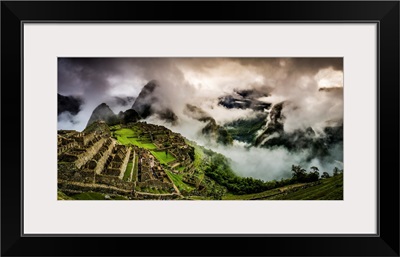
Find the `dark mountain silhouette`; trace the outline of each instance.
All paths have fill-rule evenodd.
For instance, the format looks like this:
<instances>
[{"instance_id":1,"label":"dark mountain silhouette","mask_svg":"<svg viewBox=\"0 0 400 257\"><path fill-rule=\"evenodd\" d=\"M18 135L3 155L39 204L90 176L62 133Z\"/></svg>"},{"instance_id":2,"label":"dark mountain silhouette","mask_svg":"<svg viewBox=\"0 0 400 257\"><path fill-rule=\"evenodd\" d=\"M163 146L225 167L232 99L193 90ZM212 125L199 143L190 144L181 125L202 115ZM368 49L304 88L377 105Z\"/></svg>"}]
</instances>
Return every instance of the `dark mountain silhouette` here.
<instances>
[{"instance_id":1,"label":"dark mountain silhouette","mask_svg":"<svg viewBox=\"0 0 400 257\"><path fill-rule=\"evenodd\" d=\"M334 148L338 145L342 147L343 139L343 125L342 121L338 121L337 123L331 122L331 125L324 128L323 134L318 134L310 127L303 129L298 129L292 132L285 132L284 129L285 116L281 113L286 102L282 102L273 106L269 114L268 121L261 134L256 139L254 145L257 146L267 148L283 147L291 151L295 151L295 152L307 150L308 151L309 160L316 157L322 158L329 158L330 154L330 150Z\"/></svg>"},{"instance_id":2,"label":"dark mountain silhouette","mask_svg":"<svg viewBox=\"0 0 400 257\"><path fill-rule=\"evenodd\" d=\"M178 119L177 115L167 106L160 106L159 96L155 90L160 87L157 81L153 80L145 85L136 99L132 107L132 109L136 111L142 118L146 118L153 115L157 115L159 118L172 123L177 123Z\"/></svg>"},{"instance_id":3,"label":"dark mountain silhouette","mask_svg":"<svg viewBox=\"0 0 400 257\"><path fill-rule=\"evenodd\" d=\"M224 126L231 135L233 139L243 142L248 143L253 145L256 139L258 131L262 129L266 123L268 113L264 112L260 112L253 117L246 117L226 123Z\"/></svg>"},{"instance_id":4,"label":"dark mountain silhouette","mask_svg":"<svg viewBox=\"0 0 400 257\"><path fill-rule=\"evenodd\" d=\"M96 121L103 121L107 123L109 125L114 125L119 123L119 119L118 118L106 103L102 103L94 109L86 127L87 127L91 124Z\"/></svg>"},{"instance_id":5,"label":"dark mountain silhouette","mask_svg":"<svg viewBox=\"0 0 400 257\"><path fill-rule=\"evenodd\" d=\"M64 96L60 94L58 94L58 115L64 112L68 112L74 115L78 114L80 111L81 105L83 104L83 100L78 97L70 96Z\"/></svg>"},{"instance_id":6,"label":"dark mountain silhouette","mask_svg":"<svg viewBox=\"0 0 400 257\"><path fill-rule=\"evenodd\" d=\"M118 124L125 124L133 122L136 122L142 118L139 115L135 110L131 109L126 110L125 112L121 111L120 111L118 115L114 114L114 113L107 104L103 103L102 103L94 109L86 127L87 128L93 123L97 121L102 121L108 125L110 126Z\"/></svg>"},{"instance_id":7,"label":"dark mountain silhouette","mask_svg":"<svg viewBox=\"0 0 400 257\"><path fill-rule=\"evenodd\" d=\"M205 111L198 107L193 105L187 104L184 113L188 116L192 118L206 123L206 125L202 130L202 134L207 136L215 140L215 141L224 145L230 145L233 143L233 139L229 133L224 127L217 124L214 118L213 118L207 113Z\"/></svg>"},{"instance_id":8,"label":"dark mountain silhouette","mask_svg":"<svg viewBox=\"0 0 400 257\"><path fill-rule=\"evenodd\" d=\"M125 124L133 122L136 122L140 120L141 119L139 114L134 110L133 109L129 109L124 112L121 111L118 115L118 120L119 118L120 123Z\"/></svg>"},{"instance_id":9,"label":"dark mountain silhouette","mask_svg":"<svg viewBox=\"0 0 400 257\"><path fill-rule=\"evenodd\" d=\"M113 104L123 106L127 106L131 104L129 103L131 103L136 99L133 97L128 97L116 96L114 97L113 98Z\"/></svg>"}]
</instances>

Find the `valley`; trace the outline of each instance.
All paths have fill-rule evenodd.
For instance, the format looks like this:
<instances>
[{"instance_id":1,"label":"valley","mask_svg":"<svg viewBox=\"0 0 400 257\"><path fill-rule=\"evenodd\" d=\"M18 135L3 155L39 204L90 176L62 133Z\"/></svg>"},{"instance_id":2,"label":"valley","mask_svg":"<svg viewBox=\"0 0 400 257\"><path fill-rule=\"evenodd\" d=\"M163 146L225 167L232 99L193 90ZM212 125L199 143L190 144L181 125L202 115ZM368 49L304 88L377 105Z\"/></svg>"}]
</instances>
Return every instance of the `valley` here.
<instances>
[{"instance_id":1,"label":"valley","mask_svg":"<svg viewBox=\"0 0 400 257\"><path fill-rule=\"evenodd\" d=\"M240 177L231 169L229 161L225 156L205 148L162 126L152 124L145 122L134 122L109 126L103 121L96 121L86 128L83 132L58 130L58 200L65 200L79 199L84 200L142 200L147 199L158 200L281 200L302 199L306 200L325 199L342 199L343 182L343 173L334 177L309 181L298 181L291 179L265 182L257 179Z\"/></svg>"},{"instance_id":2,"label":"valley","mask_svg":"<svg viewBox=\"0 0 400 257\"><path fill-rule=\"evenodd\" d=\"M60 58L59 63L57 157L58 163L58 199L79 200L343 200L343 58Z\"/></svg>"}]
</instances>

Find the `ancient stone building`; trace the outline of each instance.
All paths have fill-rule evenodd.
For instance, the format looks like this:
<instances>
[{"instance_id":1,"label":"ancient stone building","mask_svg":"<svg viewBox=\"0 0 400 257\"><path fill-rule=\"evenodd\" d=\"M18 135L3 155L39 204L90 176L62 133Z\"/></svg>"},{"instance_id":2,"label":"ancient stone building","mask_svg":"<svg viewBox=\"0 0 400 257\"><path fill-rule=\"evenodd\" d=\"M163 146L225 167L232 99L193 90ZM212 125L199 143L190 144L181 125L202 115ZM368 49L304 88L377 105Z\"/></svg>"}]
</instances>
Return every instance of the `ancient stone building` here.
<instances>
[{"instance_id":1,"label":"ancient stone building","mask_svg":"<svg viewBox=\"0 0 400 257\"><path fill-rule=\"evenodd\" d=\"M85 146L78 145L64 153L62 153L59 157L59 161L69 162L73 162L76 166L77 168L81 168L84 165L95 156L106 141L106 138L104 138L100 136L95 136L89 144L88 142L88 147L85 148Z\"/></svg>"},{"instance_id":2,"label":"ancient stone building","mask_svg":"<svg viewBox=\"0 0 400 257\"><path fill-rule=\"evenodd\" d=\"M107 161L109 157L112 152L115 145L116 145L116 141L113 139L109 138L108 137L103 144L91 160L88 161L85 167L87 171L92 171L96 173L96 174L100 174L104 169Z\"/></svg>"},{"instance_id":3,"label":"ancient stone building","mask_svg":"<svg viewBox=\"0 0 400 257\"><path fill-rule=\"evenodd\" d=\"M167 151L175 158L173 162L161 165L149 150L135 146L125 146L120 144L106 132L95 132L59 131L57 140L58 164L58 188L62 191L70 194L90 191L128 196L138 199L172 199L181 194L167 174L180 165L186 164L190 165L186 143L176 134L161 126L144 123L136 123L136 132L138 136L137 141L144 143L152 143L158 148L151 151ZM131 176L124 176L130 161L133 167L128 171ZM168 143L168 148L164 146Z\"/></svg>"},{"instance_id":4,"label":"ancient stone building","mask_svg":"<svg viewBox=\"0 0 400 257\"><path fill-rule=\"evenodd\" d=\"M116 176L122 179L126 170L131 152L131 148L121 145L116 145L113 151L113 154L112 159L104 173L104 174L114 176Z\"/></svg>"}]
</instances>

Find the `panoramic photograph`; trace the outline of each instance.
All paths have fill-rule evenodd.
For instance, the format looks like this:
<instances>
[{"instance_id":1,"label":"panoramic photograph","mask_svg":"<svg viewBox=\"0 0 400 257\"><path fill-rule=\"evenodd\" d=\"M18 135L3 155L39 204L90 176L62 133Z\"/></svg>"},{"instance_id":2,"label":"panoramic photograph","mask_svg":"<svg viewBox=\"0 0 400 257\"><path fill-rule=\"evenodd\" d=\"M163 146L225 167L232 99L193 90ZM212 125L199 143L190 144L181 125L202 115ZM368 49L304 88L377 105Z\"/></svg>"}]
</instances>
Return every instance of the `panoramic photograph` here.
<instances>
[{"instance_id":1,"label":"panoramic photograph","mask_svg":"<svg viewBox=\"0 0 400 257\"><path fill-rule=\"evenodd\" d=\"M343 200L343 58L304 57L300 58L255 57L190 57L172 58L168 57L68 58L58 58L57 113L57 200Z\"/></svg>"}]
</instances>

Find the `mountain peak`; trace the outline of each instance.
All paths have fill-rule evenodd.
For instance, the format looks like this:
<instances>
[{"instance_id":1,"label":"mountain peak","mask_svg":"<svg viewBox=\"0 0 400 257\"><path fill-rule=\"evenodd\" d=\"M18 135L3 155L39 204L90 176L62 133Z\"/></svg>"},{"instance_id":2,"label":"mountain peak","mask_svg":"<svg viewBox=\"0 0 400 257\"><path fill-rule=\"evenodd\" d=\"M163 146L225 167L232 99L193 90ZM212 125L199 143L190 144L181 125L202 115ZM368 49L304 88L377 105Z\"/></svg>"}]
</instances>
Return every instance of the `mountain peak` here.
<instances>
[{"instance_id":1,"label":"mountain peak","mask_svg":"<svg viewBox=\"0 0 400 257\"><path fill-rule=\"evenodd\" d=\"M96 106L96 110L98 108L109 108L109 107L106 103L102 103L97 107Z\"/></svg>"},{"instance_id":2,"label":"mountain peak","mask_svg":"<svg viewBox=\"0 0 400 257\"><path fill-rule=\"evenodd\" d=\"M106 103L102 103L96 107L93 111L91 116L88 122L87 127L94 122L100 120L104 121L108 124L118 123L118 118Z\"/></svg>"},{"instance_id":3,"label":"mountain peak","mask_svg":"<svg viewBox=\"0 0 400 257\"><path fill-rule=\"evenodd\" d=\"M161 119L174 124L178 121L178 117L176 115L169 106L164 104L160 102L160 98L162 98L162 95L155 91L160 85L157 80L151 80L144 86L133 104L132 109L134 110L144 119L155 114Z\"/></svg>"},{"instance_id":4,"label":"mountain peak","mask_svg":"<svg viewBox=\"0 0 400 257\"><path fill-rule=\"evenodd\" d=\"M132 107L142 118L146 118L152 114L153 112L152 107L151 109L151 104L157 101L157 97L153 94L156 87L160 86L159 85L156 80L151 80L144 86L135 101Z\"/></svg>"}]
</instances>

